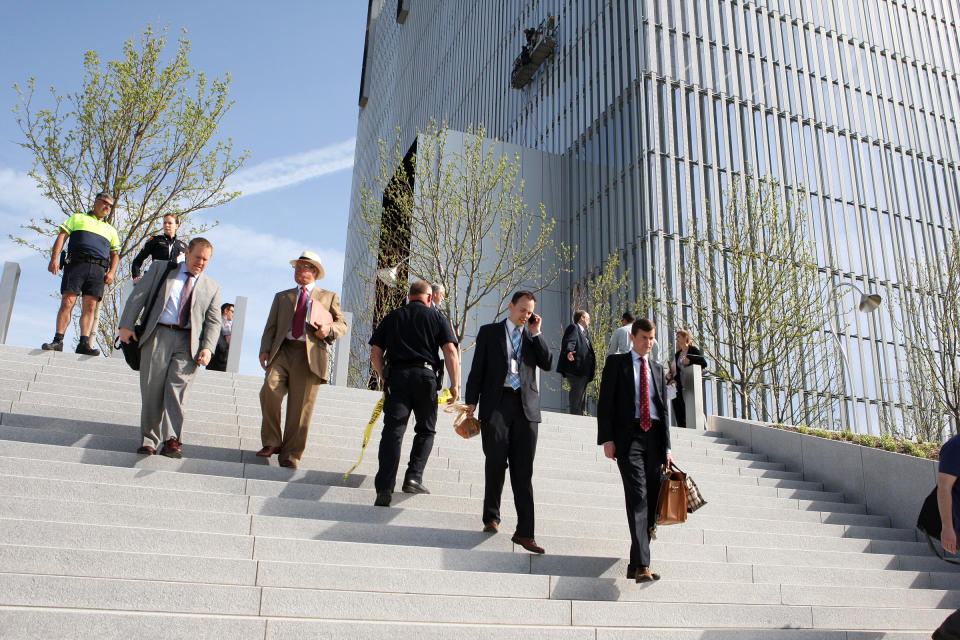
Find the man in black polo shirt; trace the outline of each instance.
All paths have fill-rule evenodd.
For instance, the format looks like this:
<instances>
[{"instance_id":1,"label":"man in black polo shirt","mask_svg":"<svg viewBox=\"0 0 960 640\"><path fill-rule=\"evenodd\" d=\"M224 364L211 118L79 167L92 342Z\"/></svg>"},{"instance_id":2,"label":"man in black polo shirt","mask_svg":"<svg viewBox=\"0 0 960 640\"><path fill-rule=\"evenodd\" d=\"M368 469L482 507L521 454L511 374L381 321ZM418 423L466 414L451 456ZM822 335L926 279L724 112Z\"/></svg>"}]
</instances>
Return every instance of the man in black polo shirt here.
<instances>
[{"instance_id":1,"label":"man in black polo shirt","mask_svg":"<svg viewBox=\"0 0 960 640\"><path fill-rule=\"evenodd\" d=\"M458 343L446 318L431 307L432 297L431 285L423 280L411 284L408 296L408 304L388 314L376 328L370 340L372 366L385 384L384 423L379 449L379 469L375 479L376 506L390 506L399 464L401 444L411 410L416 417L414 441L402 488L405 493L430 493L422 483L422 475L433 444L437 414L437 395L436 378L431 365L439 348L443 351L446 368L450 378L451 403L459 398L460 369Z\"/></svg>"},{"instance_id":2,"label":"man in black polo shirt","mask_svg":"<svg viewBox=\"0 0 960 640\"><path fill-rule=\"evenodd\" d=\"M68 250L61 283L61 303L56 322L56 332L52 342L42 344L42 350L62 351L64 334L69 323L77 297L82 294L83 298L79 324L81 335L76 350L78 354L97 356L101 352L90 345L90 336L98 303L102 298L105 285L113 283L118 265L119 237L115 228L105 220L113 208L113 198L107 191L97 194L92 212L73 214L60 226L48 267L49 272L56 275L60 269L59 256L69 236Z\"/></svg>"}]
</instances>

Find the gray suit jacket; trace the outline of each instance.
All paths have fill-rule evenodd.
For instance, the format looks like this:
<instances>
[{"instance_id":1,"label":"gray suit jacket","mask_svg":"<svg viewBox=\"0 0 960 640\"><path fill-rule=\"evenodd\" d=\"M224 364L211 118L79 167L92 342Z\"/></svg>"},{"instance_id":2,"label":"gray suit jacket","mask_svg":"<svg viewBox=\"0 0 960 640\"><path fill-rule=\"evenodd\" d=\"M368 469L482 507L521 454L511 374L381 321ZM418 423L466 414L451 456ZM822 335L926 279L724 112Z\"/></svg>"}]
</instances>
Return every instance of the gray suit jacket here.
<instances>
[{"instance_id":1,"label":"gray suit jacket","mask_svg":"<svg viewBox=\"0 0 960 640\"><path fill-rule=\"evenodd\" d=\"M221 286L202 272L194 288L191 303L190 337L191 343L191 353L195 356L204 348L214 351L220 332L222 320L220 311L221 297ZM165 302L170 294L171 283L176 277L178 269L171 271L161 283L168 263L164 261L155 261L147 272L135 286L121 314L119 326L132 330L140 315L149 304L150 297L158 285L162 287L150 315L146 320L144 333L140 340L140 347L153 335Z\"/></svg>"}]
</instances>

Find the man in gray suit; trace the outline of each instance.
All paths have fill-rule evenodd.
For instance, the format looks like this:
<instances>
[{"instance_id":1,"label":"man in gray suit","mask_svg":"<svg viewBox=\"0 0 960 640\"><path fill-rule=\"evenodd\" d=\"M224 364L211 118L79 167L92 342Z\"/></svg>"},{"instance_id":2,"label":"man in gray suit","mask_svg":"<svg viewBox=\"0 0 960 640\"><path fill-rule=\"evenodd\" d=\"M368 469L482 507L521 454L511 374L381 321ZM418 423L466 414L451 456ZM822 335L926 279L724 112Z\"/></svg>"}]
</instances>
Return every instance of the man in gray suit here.
<instances>
[{"instance_id":1,"label":"man in gray suit","mask_svg":"<svg viewBox=\"0 0 960 640\"><path fill-rule=\"evenodd\" d=\"M140 341L141 361L140 369L142 445L137 453L153 455L162 444L161 455L181 459L181 430L183 422L183 403L198 368L209 363L220 333L221 323L221 286L203 273L213 253L212 244L199 236L189 243L184 262L180 263L155 262L135 287L126 304L119 321L119 338L125 343L137 340L133 328L138 318L156 297Z\"/></svg>"}]
</instances>

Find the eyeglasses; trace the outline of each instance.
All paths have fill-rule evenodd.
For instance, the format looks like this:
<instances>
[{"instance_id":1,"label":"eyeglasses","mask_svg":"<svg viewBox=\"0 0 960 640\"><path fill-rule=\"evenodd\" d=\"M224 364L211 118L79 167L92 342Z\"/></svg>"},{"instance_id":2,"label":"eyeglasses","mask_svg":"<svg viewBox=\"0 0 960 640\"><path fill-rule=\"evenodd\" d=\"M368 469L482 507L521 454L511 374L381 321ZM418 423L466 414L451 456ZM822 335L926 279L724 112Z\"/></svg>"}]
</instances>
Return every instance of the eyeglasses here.
<instances>
[{"instance_id":1,"label":"eyeglasses","mask_svg":"<svg viewBox=\"0 0 960 640\"><path fill-rule=\"evenodd\" d=\"M114 203L108 201L103 199L98 199L97 201L101 203L106 205L109 208L113 208L114 204Z\"/></svg>"}]
</instances>

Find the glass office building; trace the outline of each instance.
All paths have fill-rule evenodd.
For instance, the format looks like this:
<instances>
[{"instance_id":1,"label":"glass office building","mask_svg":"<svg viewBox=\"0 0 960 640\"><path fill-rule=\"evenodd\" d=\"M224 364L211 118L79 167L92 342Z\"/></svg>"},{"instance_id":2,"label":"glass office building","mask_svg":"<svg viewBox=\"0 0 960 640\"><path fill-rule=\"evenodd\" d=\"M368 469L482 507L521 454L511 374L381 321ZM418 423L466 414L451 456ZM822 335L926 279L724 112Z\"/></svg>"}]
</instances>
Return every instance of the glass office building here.
<instances>
[{"instance_id":1,"label":"glass office building","mask_svg":"<svg viewBox=\"0 0 960 640\"><path fill-rule=\"evenodd\" d=\"M620 251L632 275L656 272L652 280L672 288L679 241L706 218L706 203L717 202L732 177L745 171L776 176L788 190L806 187L818 262L827 271L896 302L902 266L942 251L958 222L960 203L960 139L957 131L960 5L954 0L765 0L370 0L350 225L358 224L358 186L378 169L377 139L393 140L397 126L409 140L432 118L459 130L482 121L491 137L574 160L563 164L563 210L555 211L560 237L578 247L571 281L579 280L613 251ZM889 302L867 317L846 307L844 340L853 372L847 407L858 425L878 425L881 407L895 412L908 397L899 379L902 365L895 324L903 310ZM551 15L557 20L556 49L521 90L511 87L511 70L525 40L524 31ZM363 267L371 262L364 244L351 232L346 263ZM344 286L345 309L362 302L361 280L348 273ZM716 385L709 392L710 412L729 413L729 391Z\"/></svg>"}]
</instances>

